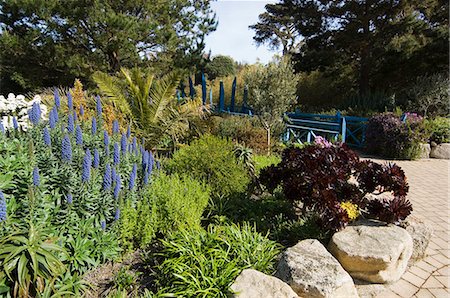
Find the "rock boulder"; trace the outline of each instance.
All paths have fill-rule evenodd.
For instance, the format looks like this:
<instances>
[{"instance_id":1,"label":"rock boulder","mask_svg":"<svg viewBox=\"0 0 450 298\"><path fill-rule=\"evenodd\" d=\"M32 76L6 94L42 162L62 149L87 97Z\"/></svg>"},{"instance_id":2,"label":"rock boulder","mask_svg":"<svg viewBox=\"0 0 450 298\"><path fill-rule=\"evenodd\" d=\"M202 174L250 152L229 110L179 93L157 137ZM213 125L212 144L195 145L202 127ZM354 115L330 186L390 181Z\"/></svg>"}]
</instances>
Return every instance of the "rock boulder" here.
<instances>
[{"instance_id":1,"label":"rock boulder","mask_svg":"<svg viewBox=\"0 0 450 298\"><path fill-rule=\"evenodd\" d=\"M431 227L419 219L413 216L409 216L407 220L403 226L410 235L413 241L413 252L408 265L411 265L425 257L425 253L431 238L432 232Z\"/></svg>"},{"instance_id":2,"label":"rock boulder","mask_svg":"<svg viewBox=\"0 0 450 298\"><path fill-rule=\"evenodd\" d=\"M450 143L443 143L432 147L431 150L430 157L434 158L443 159L450 159Z\"/></svg>"},{"instance_id":3,"label":"rock boulder","mask_svg":"<svg viewBox=\"0 0 450 298\"><path fill-rule=\"evenodd\" d=\"M250 269L244 269L236 279L231 288L231 290L236 293L231 297L238 298L259 298L263 297L270 298L298 298L298 295L294 292L290 286L279 279L275 277L267 275L256 270Z\"/></svg>"},{"instance_id":4,"label":"rock boulder","mask_svg":"<svg viewBox=\"0 0 450 298\"><path fill-rule=\"evenodd\" d=\"M351 277L342 267L339 263L326 249L318 240L311 239L301 241L294 246L287 249L282 255L275 275L290 285L293 290L301 297L338 297L347 298L358 297L355 286Z\"/></svg>"},{"instance_id":5,"label":"rock boulder","mask_svg":"<svg viewBox=\"0 0 450 298\"><path fill-rule=\"evenodd\" d=\"M413 249L413 240L407 231L400 227L372 220L368 220L359 222L347 227L343 230L334 234L328 246L329 251L333 254L352 277L363 280L375 283L386 283L393 282L399 279L405 271Z\"/></svg>"}]
</instances>

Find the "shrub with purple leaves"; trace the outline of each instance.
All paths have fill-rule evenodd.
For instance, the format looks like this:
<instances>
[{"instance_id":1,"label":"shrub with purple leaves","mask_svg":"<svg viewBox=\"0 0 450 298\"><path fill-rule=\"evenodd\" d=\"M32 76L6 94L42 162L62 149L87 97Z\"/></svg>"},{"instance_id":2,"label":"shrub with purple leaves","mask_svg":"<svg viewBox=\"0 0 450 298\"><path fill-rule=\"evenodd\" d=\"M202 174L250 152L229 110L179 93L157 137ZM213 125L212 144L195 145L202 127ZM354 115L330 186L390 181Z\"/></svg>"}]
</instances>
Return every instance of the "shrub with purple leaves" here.
<instances>
[{"instance_id":1,"label":"shrub with purple leaves","mask_svg":"<svg viewBox=\"0 0 450 298\"><path fill-rule=\"evenodd\" d=\"M361 161L357 155L344 144L325 147L316 144L300 148L288 148L283 151L282 160L279 164L270 166L262 170L259 178L261 182L271 193L280 185L286 199L292 202L302 203L304 212L313 212L319 217L320 225L325 229L335 231L342 229L350 222L350 215L342 204L350 203L358 207L361 212L366 213L369 217L378 215L372 213L374 208L368 208L370 194L374 192L382 192L391 193L393 198L406 199L408 187L404 173L399 167L393 164L389 165L383 165L368 161ZM403 207L401 216L392 218L406 218L408 214ZM351 181L352 177L356 178L357 185ZM382 218L387 221L387 216ZM384 202L382 206L388 206Z\"/></svg>"},{"instance_id":2,"label":"shrub with purple leaves","mask_svg":"<svg viewBox=\"0 0 450 298\"><path fill-rule=\"evenodd\" d=\"M378 155L387 158L415 159L420 153L420 149L419 144L423 142L427 142L428 138L422 117L413 114L409 114L404 122L396 115L392 113L383 113L375 116L369 119L366 132L366 149L368 153Z\"/></svg>"}]
</instances>

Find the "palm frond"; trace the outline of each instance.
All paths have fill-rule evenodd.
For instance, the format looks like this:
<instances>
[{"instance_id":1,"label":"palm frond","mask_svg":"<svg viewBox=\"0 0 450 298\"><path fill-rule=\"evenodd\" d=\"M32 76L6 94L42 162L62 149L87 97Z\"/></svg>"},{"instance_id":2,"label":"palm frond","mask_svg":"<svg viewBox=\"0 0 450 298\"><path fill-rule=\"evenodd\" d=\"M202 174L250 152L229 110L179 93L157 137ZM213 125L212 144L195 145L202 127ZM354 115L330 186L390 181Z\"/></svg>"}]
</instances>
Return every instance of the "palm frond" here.
<instances>
[{"instance_id":1,"label":"palm frond","mask_svg":"<svg viewBox=\"0 0 450 298\"><path fill-rule=\"evenodd\" d=\"M115 77L102 72L96 71L93 76L93 79L103 94L107 96L107 99L114 103L117 108L129 118L134 118L129 104L127 100L121 87L120 81Z\"/></svg>"}]
</instances>

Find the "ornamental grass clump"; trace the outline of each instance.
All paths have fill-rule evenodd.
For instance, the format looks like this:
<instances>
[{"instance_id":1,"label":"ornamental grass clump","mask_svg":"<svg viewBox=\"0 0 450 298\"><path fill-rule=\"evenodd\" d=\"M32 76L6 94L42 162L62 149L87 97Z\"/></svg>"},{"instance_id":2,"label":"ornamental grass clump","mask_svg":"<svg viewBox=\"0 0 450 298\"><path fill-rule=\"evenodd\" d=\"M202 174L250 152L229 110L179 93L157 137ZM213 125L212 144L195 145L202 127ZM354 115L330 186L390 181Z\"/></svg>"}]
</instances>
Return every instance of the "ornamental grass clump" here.
<instances>
[{"instance_id":1,"label":"ornamental grass clump","mask_svg":"<svg viewBox=\"0 0 450 298\"><path fill-rule=\"evenodd\" d=\"M314 144L299 148L288 148L283 151L282 160L279 164L270 166L262 170L260 176L260 181L271 193L280 185L286 199L296 204L301 203L304 213L313 212L318 216L320 225L327 230L336 231L341 229L360 216L379 219L391 223L396 223L406 218L412 212L412 207L406 198L408 186L404 172L395 164L382 165L369 161L361 161L357 155L344 144L327 144L320 140ZM392 200L382 200L378 198L382 193L391 194Z\"/></svg>"}]
</instances>

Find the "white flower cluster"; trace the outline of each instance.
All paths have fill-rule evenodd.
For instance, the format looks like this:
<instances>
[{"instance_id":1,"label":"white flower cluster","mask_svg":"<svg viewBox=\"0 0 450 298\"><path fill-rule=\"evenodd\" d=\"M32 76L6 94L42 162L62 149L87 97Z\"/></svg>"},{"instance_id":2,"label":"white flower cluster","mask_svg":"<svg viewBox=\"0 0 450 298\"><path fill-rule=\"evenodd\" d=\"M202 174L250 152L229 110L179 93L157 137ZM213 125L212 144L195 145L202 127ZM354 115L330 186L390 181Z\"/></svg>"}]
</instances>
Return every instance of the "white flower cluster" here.
<instances>
[{"instance_id":1,"label":"white flower cluster","mask_svg":"<svg viewBox=\"0 0 450 298\"><path fill-rule=\"evenodd\" d=\"M41 99L39 95L34 96L33 100L27 102L24 95L19 95L15 96L13 93L9 93L6 99L3 95L0 95L0 120L5 128L6 129L13 129L13 117L15 116L19 125L22 129L26 130L30 124L28 117L28 110L30 110L33 104L36 102L40 104L42 114L41 115L42 119L47 119L47 114L48 110L46 106L42 104Z\"/></svg>"}]
</instances>

